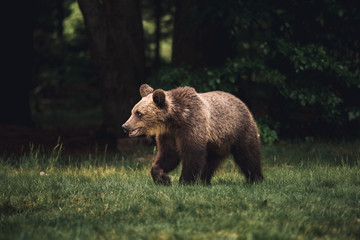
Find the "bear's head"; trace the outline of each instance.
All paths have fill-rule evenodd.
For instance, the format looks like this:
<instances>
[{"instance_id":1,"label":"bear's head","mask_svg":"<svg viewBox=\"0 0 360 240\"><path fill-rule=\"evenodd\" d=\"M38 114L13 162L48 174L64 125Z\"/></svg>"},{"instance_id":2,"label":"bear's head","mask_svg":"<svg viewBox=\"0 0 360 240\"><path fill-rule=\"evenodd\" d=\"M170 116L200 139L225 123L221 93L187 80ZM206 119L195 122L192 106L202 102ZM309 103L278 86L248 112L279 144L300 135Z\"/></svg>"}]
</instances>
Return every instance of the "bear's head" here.
<instances>
[{"instance_id":1,"label":"bear's head","mask_svg":"<svg viewBox=\"0 0 360 240\"><path fill-rule=\"evenodd\" d=\"M128 133L130 137L133 137L141 135L145 135L150 136L163 133L167 131L165 121L169 104L170 100L166 96L166 92L160 89L154 91L149 85L145 84L140 86L140 94L142 98L132 109L130 118L126 122L122 127L126 133Z\"/></svg>"}]
</instances>

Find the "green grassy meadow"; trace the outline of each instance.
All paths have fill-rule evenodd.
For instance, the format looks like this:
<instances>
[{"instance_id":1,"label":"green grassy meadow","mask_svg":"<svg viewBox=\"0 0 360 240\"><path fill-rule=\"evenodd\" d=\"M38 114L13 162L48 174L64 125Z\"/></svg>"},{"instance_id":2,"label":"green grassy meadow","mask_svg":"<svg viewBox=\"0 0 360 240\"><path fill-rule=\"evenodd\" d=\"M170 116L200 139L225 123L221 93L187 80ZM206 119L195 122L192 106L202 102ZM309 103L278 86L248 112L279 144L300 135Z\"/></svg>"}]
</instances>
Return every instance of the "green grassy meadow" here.
<instances>
[{"instance_id":1,"label":"green grassy meadow","mask_svg":"<svg viewBox=\"0 0 360 240\"><path fill-rule=\"evenodd\" d=\"M248 185L229 157L213 178L211 186L181 186L177 181L180 174L179 168L171 174L173 185L168 187L154 185L150 175L151 157L154 149L142 149L133 154L98 154L81 157L64 156L61 152L61 146L57 145L50 155L35 149L21 156L0 157L0 239L360 239L360 141L331 143L325 142L289 142L263 147L263 169L266 180L260 184Z\"/></svg>"}]
</instances>

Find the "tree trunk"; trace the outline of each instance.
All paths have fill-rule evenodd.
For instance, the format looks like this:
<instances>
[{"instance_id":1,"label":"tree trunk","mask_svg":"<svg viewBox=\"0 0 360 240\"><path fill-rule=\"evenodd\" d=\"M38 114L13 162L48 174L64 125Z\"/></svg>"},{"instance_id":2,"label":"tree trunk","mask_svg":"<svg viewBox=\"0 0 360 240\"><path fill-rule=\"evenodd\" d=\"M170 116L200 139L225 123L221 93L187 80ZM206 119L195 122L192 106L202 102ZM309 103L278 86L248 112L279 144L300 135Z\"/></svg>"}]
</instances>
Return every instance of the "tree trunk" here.
<instances>
[{"instance_id":1,"label":"tree trunk","mask_svg":"<svg viewBox=\"0 0 360 240\"><path fill-rule=\"evenodd\" d=\"M227 57L231 57L235 52L230 38L230 34L226 31L224 21L227 13L219 14L220 10L225 11L225 8L220 5L222 1L190 0L176 0L176 8L174 28L173 50L172 61L176 64L186 64L192 67L218 66L224 63Z\"/></svg>"},{"instance_id":2,"label":"tree trunk","mask_svg":"<svg viewBox=\"0 0 360 240\"><path fill-rule=\"evenodd\" d=\"M57 17L57 37L61 42L63 39L63 30L64 12L64 0L58 0L56 1Z\"/></svg>"},{"instance_id":3,"label":"tree trunk","mask_svg":"<svg viewBox=\"0 0 360 240\"><path fill-rule=\"evenodd\" d=\"M161 62L160 55L160 50L161 44L160 46L161 40L161 27L162 9L162 0L155 0L155 46L155 55L154 66L156 70L158 70L160 66Z\"/></svg>"},{"instance_id":4,"label":"tree trunk","mask_svg":"<svg viewBox=\"0 0 360 240\"><path fill-rule=\"evenodd\" d=\"M0 90L0 125L8 125L12 124L29 126L33 126L29 99L31 84L31 64L25 56L31 45L28 42L28 36L32 33L22 29L31 29L31 25L27 25L27 21L23 21L19 18L11 21L11 24L5 24L2 30L5 34L3 40L1 51L3 59L2 76ZM10 1L10 6L6 6L9 12L18 10L17 14L21 15L26 15L26 7L20 9L16 3Z\"/></svg>"},{"instance_id":5,"label":"tree trunk","mask_svg":"<svg viewBox=\"0 0 360 240\"><path fill-rule=\"evenodd\" d=\"M101 81L103 101L104 124L108 133L117 137L122 137L124 136L121 126L128 118L131 110L134 105L139 99L138 89L140 85L145 79L145 69L144 40L139 2L132 0L108 0L104 1L94 0L79 0L79 5L84 17L86 27L89 35L91 55L96 69Z\"/></svg>"},{"instance_id":6,"label":"tree trunk","mask_svg":"<svg viewBox=\"0 0 360 240\"><path fill-rule=\"evenodd\" d=\"M0 121L0 125L11 125L13 124L18 125L29 126L33 125L30 108L29 99L30 84L31 80L28 76L24 76L24 74L19 72L19 70L13 69L14 71L10 72L4 75L6 79L1 87L0 105L1 113ZM15 60L11 66L12 67L21 67L24 65L19 65L19 62ZM11 58L7 58L7 64L9 64L9 59ZM21 58L20 53L17 57ZM20 68L24 70L28 68Z\"/></svg>"}]
</instances>

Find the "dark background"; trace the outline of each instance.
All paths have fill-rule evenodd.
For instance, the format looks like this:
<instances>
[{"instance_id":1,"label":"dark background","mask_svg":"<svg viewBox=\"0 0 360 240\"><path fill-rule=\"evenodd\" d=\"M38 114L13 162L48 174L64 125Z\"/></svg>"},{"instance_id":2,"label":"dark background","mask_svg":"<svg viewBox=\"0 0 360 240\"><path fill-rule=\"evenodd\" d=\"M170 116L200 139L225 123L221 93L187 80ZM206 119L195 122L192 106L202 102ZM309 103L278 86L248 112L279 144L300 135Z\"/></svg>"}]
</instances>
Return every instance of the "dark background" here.
<instances>
[{"instance_id":1,"label":"dark background","mask_svg":"<svg viewBox=\"0 0 360 240\"><path fill-rule=\"evenodd\" d=\"M64 143L64 149L77 152L84 152L107 146L120 149L131 148L126 141L118 140L125 137L121 130L121 126L129 116L131 108L140 99L138 88L144 82L156 88L170 89L180 85L194 86L198 92L221 90L230 92L242 99L253 113L260 128L263 143L275 143L281 139L297 138L306 139L358 139L360 132L360 11L358 2L336 0L284 1L148 0L137 1L131 0L78 0L58 0L54 1L34 0L29 7L31 20L11 21L19 16L29 14L27 7L12 6L15 15L8 19L12 24L5 24L3 49L6 63L1 86L0 152L11 153L25 151L32 144L52 148L59 142ZM23 56L28 48L32 49L30 60ZM31 32L22 31L30 22ZM28 34L32 34L32 46L29 46Z\"/></svg>"}]
</instances>

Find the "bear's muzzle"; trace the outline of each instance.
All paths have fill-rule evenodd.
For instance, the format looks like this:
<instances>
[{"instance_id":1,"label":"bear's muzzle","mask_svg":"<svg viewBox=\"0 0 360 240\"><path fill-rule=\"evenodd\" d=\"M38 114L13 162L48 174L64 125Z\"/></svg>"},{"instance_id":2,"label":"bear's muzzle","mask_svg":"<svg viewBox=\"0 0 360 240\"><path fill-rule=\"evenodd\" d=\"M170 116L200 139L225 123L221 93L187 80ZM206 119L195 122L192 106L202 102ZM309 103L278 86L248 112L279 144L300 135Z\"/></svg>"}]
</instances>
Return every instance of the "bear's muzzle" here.
<instances>
[{"instance_id":1,"label":"bear's muzzle","mask_svg":"<svg viewBox=\"0 0 360 240\"><path fill-rule=\"evenodd\" d=\"M141 129L141 127L139 127L135 129L130 129L130 127L125 124L124 125L123 123L122 128L127 135L128 133L130 137L133 137L137 135Z\"/></svg>"}]
</instances>

